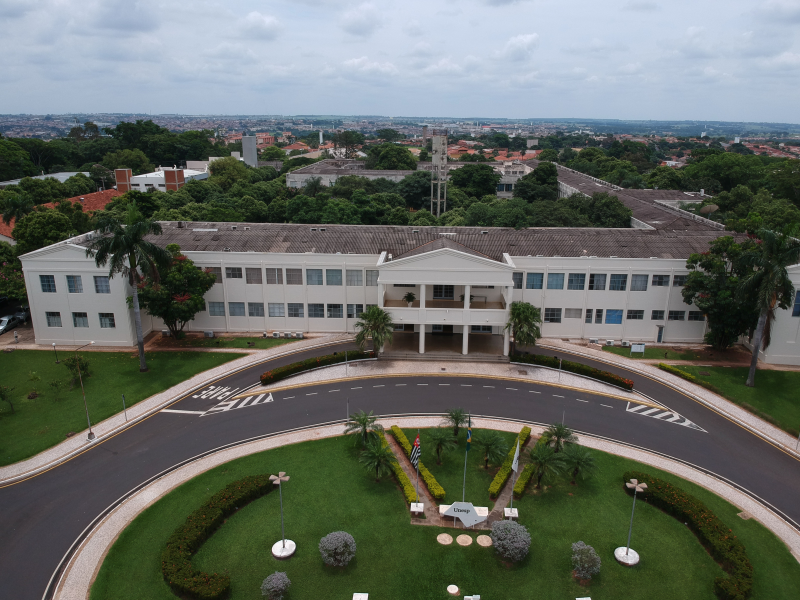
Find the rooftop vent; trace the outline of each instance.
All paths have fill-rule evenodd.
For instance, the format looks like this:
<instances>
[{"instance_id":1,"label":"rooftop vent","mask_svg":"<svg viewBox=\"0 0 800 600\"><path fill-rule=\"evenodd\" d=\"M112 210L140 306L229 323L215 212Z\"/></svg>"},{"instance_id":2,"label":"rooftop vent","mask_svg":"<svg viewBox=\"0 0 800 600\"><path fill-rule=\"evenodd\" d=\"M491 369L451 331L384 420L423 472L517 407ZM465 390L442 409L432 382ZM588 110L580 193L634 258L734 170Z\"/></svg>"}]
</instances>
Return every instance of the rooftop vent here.
<instances>
[{"instance_id":1,"label":"rooftop vent","mask_svg":"<svg viewBox=\"0 0 800 600\"><path fill-rule=\"evenodd\" d=\"M232 251L230 247L224 247L223 250L225 252L230 252Z\"/></svg>"},{"instance_id":2,"label":"rooftop vent","mask_svg":"<svg viewBox=\"0 0 800 600\"><path fill-rule=\"evenodd\" d=\"M246 226L243 229L246 231L248 231L252 228L247 226Z\"/></svg>"},{"instance_id":3,"label":"rooftop vent","mask_svg":"<svg viewBox=\"0 0 800 600\"><path fill-rule=\"evenodd\" d=\"M319 228L319 231L322 232L326 231L326 228Z\"/></svg>"},{"instance_id":4,"label":"rooftop vent","mask_svg":"<svg viewBox=\"0 0 800 600\"><path fill-rule=\"evenodd\" d=\"M309 229L313 232L317 231L317 228L315 227L313 227Z\"/></svg>"},{"instance_id":5,"label":"rooftop vent","mask_svg":"<svg viewBox=\"0 0 800 600\"><path fill-rule=\"evenodd\" d=\"M486 230L483 230L482 229L481 234L485 234L483 235L490 233Z\"/></svg>"},{"instance_id":6,"label":"rooftop vent","mask_svg":"<svg viewBox=\"0 0 800 600\"><path fill-rule=\"evenodd\" d=\"M419 230L418 229L414 229L413 228L412 233L419 233Z\"/></svg>"},{"instance_id":7,"label":"rooftop vent","mask_svg":"<svg viewBox=\"0 0 800 600\"><path fill-rule=\"evenodd\" d=\"M232 230L236 230L239 228L235 225L234 225L232 226L231 227Z\"/></svg>"},{"instance_id":8,"label":"rooftop vent","mask_svg":"<svg viewBox=\"0 0 800 600\"><path fill-rule=\"evenodd\" d=\"M618 258L618 256L612 256L614 255L610 256L608 257L610 258Z\"/></svg>"}]
</instances>

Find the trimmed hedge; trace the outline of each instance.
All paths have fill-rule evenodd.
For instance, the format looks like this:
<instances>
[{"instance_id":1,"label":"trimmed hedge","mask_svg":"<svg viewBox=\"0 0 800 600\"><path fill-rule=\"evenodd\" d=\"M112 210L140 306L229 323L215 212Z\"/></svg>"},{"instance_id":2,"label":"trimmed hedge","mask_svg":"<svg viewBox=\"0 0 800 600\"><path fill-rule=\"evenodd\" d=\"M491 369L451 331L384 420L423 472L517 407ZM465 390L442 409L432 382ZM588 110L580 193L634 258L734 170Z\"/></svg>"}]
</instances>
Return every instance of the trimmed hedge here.
<instances>
[{"instance_id":1,"label":"trimmed hedge","mask_svg":"<svg viewBox=\"0 0 800 600\"><path fill-rule=\"evenodd\" d=\"M512 465L517 443L515 439L506 458L494 478L489 487L489 493L491 498L496 499L496 498L509 478L512 472ZM521 450L527 443L531 436L531 429L527 426L522 429L517 438L520 442Z\"/></svg>"},{"instance_id":2,"label":"trimmed hedge","mask_svg":"<svg viewBox=\"0 0 800 600\"><path fill-rule=\"evenodd\" d=\"M527 464L515 483L513 491L515 497L520 498L524 492L534 473L534 466L531 464Z\"/></svg>"},{"instance_id":3,"label":"trimmed hedge","mask_svg":"<svg viewBox=\"0 0 800 600\"><path fill-rule=\"evenodd\" d=\"M427 486L429 491L434 498L438 500L443 500L446 494L444 488L438 482L430 471L426 468L421 460L418 463L419 473ZM397 425L391 426L391 432L406 454L410 459L412 446L404 433Z\"/></svg>"},{"instance_id":4,"label":"trimmed hedge","mask_svg":"<svg viewBox=\"0 0 800 600\"><path fill-rule=\"evenodd\" d=\"M403 469L399 462L393 462L392 467L394 475L402 489L406 500L410 504L416 502L416 489ZM384 447L389 446L385 436L385 432L381 432L381 445Z\"/></svg>"},{"instance_id":5,"label":"trimmed hedge","mask_svg":"<svg viewBox=\"0 0 800 600\"><path fill-rule=\"evenodd\" d=\"M697 536L701 543L729 576L716 578L714 584L715 595L722 600L744 600L751 595L753 582L753 568L747 556L744 546L726 525L707 507L699 500L676 486L642 472L628 471L623 474L623 482L636 479L647 484L648 488L645 492L638 494L643 500L684 522ZM631 491L624 487L625 491L632 495Z\"/></svg>"},{"instance_id":6,"label":"trimmed hedge","mask_svg":"<svg viewBox=\"0 0 800 600\"><path fill-rule=\"evenodd\" d=\"M226 597L230 590L230 576L215 573L210 574L195 570L191 563L191 558L208 538L223 524L226 519L244 505L270 492L274 486L268 474L246 477L230 484L215 494L203 505L188 516L184 524L178 527L169 538L161 557L163 577L172 590L176 595L203 600L216 600Z\"/></svg>"},{"instance_id":7,"label":"trimmed hedge","mask_svg":"<svg viewBox=\"0 0 800 600\"><path fill-rule=\"evenodd\" d=\"M370 358L374 358L375 354L371 351L347 351L347 355L343 352L311 358L279 367L263 373L260 377L262 385L270 384L302 372L317 368L345 362Z\"/></svg>"},{"instance_id":8,"label":"trimmed hedge","mask_svg":"<svg viewBox=\"0 0 800 600\"><path fill-rule=\"evenodd\" d=\"M621 388L629 391L633 389L634 384L633 380L623 378L615 374L572 361L562 360L561 365L561 370L574 373L592 378ZM557 358L542 355L522 354L514 354L511 358L512 362L539 365L559 369L559 362Z\"/></svg>"}]
</instances>

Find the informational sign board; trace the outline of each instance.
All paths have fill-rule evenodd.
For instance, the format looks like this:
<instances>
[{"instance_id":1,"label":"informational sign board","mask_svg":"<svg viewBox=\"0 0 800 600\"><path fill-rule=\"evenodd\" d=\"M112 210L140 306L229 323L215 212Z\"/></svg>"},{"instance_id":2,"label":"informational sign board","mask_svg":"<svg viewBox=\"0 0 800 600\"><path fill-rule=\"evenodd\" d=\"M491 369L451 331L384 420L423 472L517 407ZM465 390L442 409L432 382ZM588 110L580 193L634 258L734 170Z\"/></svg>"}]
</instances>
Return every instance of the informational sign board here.
<instances>
[{"instance_id":1,"label":"informational sign board","mask_svg":"<svg viewBox=\"0 0 800 600\"><path fill-rule=\"evenodd\" d=\"M644 354L646 345L643 343L636 343L631 345L631 355L634 353L640 353Z\"/></svg>"},{"instance_id":2,"label":"informational sign board","mask_svg":"<svg viewBox=\"0 0 800 600\"><path fill-rule=\"evenodd\" d=\"M472 504L468 502L456 502L445 512L445 516L449 516L457 518L461 520L465 527L470 527L478 523L485 521L488 517L478 515L477 512Z\"/></svg>"}]
</instances>

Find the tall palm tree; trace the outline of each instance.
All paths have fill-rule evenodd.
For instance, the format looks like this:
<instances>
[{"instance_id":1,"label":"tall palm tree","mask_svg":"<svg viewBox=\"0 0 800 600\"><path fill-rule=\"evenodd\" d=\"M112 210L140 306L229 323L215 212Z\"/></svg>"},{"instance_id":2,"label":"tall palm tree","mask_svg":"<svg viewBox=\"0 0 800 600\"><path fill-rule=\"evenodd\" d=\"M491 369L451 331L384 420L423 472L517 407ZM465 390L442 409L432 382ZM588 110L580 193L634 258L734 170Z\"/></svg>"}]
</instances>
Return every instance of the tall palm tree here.
<instances>
[{"instance_id":1,"label":"tall palm tree","mask_svg":"<svg viewBox=\"0 0 800 600\"><path fill-rule=\"evenodd\" d=\"M533 467L534 472L536 479L536 489L541 489L541 483L543 479L560 474L563 471L565 462L563 456L555 453L554 449L546 444L538 443L530 450L530 463Z\"/></svg>"},{"instance_id":2,"label":"tall palm tree","mask_svg":"<svg viewBox=\"0 0 800 600\"><path fill-rule=\"evenodd\" d=\"M10 195L4 200L0 206L0 211L2 211L2 219L4 223L8 225L13 220L18 223L24 217L34 211L34 202L28 196L16 194L17 195Z\"/></svg>"},{"instance_id":3,"label":"tall palm tree","mask_svg":"<svg viewBox=\"0 0 800 600\"><path fill-rule=\"evenodd\" d=\"M383 431L384 427L377 422L377 418L371 410L368 414L362 410L351 415L349 420L346 425L345 430L345 434L354 436L356 439L360 438L363 446L368 446L368 438L376 437L378 433Z\"/></svg>"},{"instance_id":4,"label":"tall palm tree","mask_svg":"<svg viewBox=\"0 0 800 600\"><path fill-rule=\"evenodd\" d=\"M575 486L577 478L586 479L594 475L597 471L597 467L594 455L591 451L584 447L579 445L574 444L567 446L564 450L563 455L565 466L571 473L572 479L571 483Z\"/></svg>"},{"instance_id":5,"label":"tall palm tree","mask_svg":"<svg viewBox=\"0 0 800 600\"><path fill-rule=\"evenodd\" d=\"M362 350L365 348L368 338L372 338L373 348L376 352L382 352L386 342L391 342L393 336L394 326L388 312L377 306L369 306L361 315L361 319L354 325L358 331L355 340Z\"/></svg>"},{"instance_id":6,"label":"tall palm tree","mask_svg":"<svg viewBox=\"0 0 800 600\"><path fill-rule=\"evenodd\" d=\"M162 231L161 226L156 222L145 218L136 207L135 203L130 203L122 220L112 215L101 216L98 222L96 236L86 251L87 257L94 257L97 266L102 267L109 263L109 278L120 272L129 278L133 293L132 303L140 362L140 373L148 370L145 358L140 309L138 295L138 285L141 278L140 269L157 276L158 267L166 267L172 259L171 254L165 249L144 238L149 235L160 235Z\"/></svg>"},{"instance_id":7,"label":"tall palm tree","mask_svg":"<svg viewBox=\"0 0 800 600\"><path fill-rule=\"evenodd\" d=\"M444 414L444 424L453 427L453 434L457 439L460 427L466 425L468 422L469 418L466 412L461 408L454 408L452 409L448 409Z\"/></svg>"},{"instance_id":8,"label":"tall palm tree","mask_svg":"<svg viewBox=\"0 0 800 600\"><path fill-rule=\"evenodd\" d=\"M505 457L508 451L508 447L502 435L496 431L489 430L481 432L473 438L472 443L482 452L486 470L490 461L495 464L502 461Z\"/></svg>"},{"instance_id":9,"label":"tall palm tree","mask_svg":"<svg viewBox=\"0 0 800 600\"><path fill-rule=\"evenodd\" d=\"M442 454L450 452L458 447L457 440L453 435L449 428L440 428L431 429L428 434L428 437L435 452L437 457L437 464L442 464Z\"/></svg>"},{"instance_id":10,"label":"tall palm tree","mask_svg":"<svg viewBox=\"0 0 800 600\"><path fill-rule=\"evenodd\" d=\"M759 317L752 343L753 348L750 368L746 383L748 387L753 387L759 351L769 345L771 328L774 317L775 307L785 309L790 307L794 299L794 287L788 275L787 267L800 262L800 244L797 240L798 226L794 225L779 233L764 229L758 232L760 250L743 257L745 265L753 269L752 273L742 279L741 286L741 293L755 296Z\"/></svg>"},{"instance_id":11,"label":"tall palm tree","mask_svg":"<svg viewBox=\"0 0 800 600\"><path fill-rule=\"evenodd\" d=\"M544 431L542 438L545 443L553 447L555 452L558 453L564 448L565 444L571 444L577 442L578 438L570 428L560 423L552 424Z\"/></svg>"},{"instance_id":12,"label":"tall palm tree","mask_svg":"<svg viewBox=\"0 0 800 600\"><path fill-rule=\"evenodd\" d=\"M542 322L541 312L540 309L526 302L515 301L511 304L507 323L504 329L509 330L513 337L513 344L511 350L512 356L515 352L517 343L523 346L533 346L541 336L540 326Z\"/></svg>"},{"instance_id":13,"label":"tall palm tree","mask_svg":"<svg viewBox=\"0 0 800 600\"><path fill-rule=\"evenodd\" d=\"M375 472L376 482L380 482L380 477L391 472L392 466L397 460L389 446L381 444L380 440L374 439L364 448L359 457L359 462L364 465L367 470Z\"/></svg>"}]
</instances>

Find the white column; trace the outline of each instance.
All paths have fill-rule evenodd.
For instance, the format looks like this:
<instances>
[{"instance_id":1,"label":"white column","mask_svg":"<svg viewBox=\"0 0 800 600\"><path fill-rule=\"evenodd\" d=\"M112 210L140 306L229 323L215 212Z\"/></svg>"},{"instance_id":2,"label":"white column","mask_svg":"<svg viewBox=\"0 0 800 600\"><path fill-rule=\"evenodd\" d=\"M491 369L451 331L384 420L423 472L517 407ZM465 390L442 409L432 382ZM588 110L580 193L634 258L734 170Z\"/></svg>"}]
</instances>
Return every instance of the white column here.
<instances>
[{"instance_id":1,"label":"white column","mask_svg":"<svg viewBox=\"0 0 800 600\"><path fill-rule=\"evenodd\" d=\"M378 283L378 305L380 308L384 308L384 286L382 283Z\"/></svg>"},{"instance_id":2,"label":"white column","mask_svg":"<svg viewBox=\"0 0 800 600\"><path fill-rule=\"evenodd\" d=\"M426 284L421 284L420 287L420 299L419 297L420 304L419 308L421 309L425 309L426 305L425 299L426 297Z\"/></svg>"},{"instance_id":3,"label":"white column","mask_svg":"<svg viewBox=\"0 0 800 600\"><path fill-rule=\"evenodd\" d=\"M503 353L504 357L509 355L510 340L510 330L505 328L504 332Z\"/></svg>"},{"instance_id":4,"label":"white column","mask_svg":"<svg viewBox=\"0 0 800 600\"><path fill-rule=\"evenodd\" d=\"M462 349L462 355L467 355L468 353L469 334L470 326L468 325L463 325Z\"/></svg>"},{"instance_id":5,"label":"white column","mask_svg":"<svg viewBox=\"0 0 800 600\"><path fill-rule=\"evenodd\" d=\"M419 353L424 355L425 351L425 331L426 327L424 323L421 323L419 327L420 328L419 335Z\"/></svg>"},{"instance_id":6,"label":"white column","mask_svg":"<svg viewBox=\"0 0 800 600\"><path fill-rule=\"evenodd\" d=\"M470 308L470 294L471 286L469 285L465 285L464 288L464 309L467 310Z\"/></svg>"}]
</instances>

